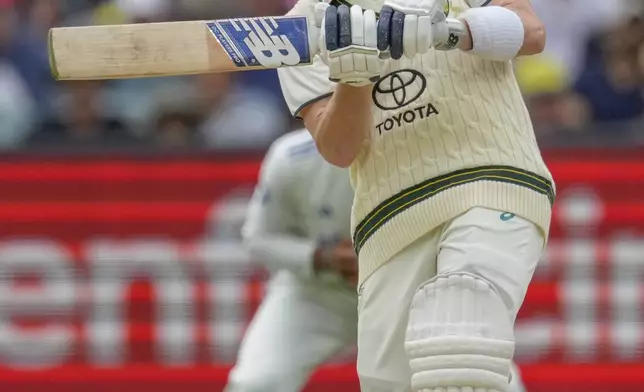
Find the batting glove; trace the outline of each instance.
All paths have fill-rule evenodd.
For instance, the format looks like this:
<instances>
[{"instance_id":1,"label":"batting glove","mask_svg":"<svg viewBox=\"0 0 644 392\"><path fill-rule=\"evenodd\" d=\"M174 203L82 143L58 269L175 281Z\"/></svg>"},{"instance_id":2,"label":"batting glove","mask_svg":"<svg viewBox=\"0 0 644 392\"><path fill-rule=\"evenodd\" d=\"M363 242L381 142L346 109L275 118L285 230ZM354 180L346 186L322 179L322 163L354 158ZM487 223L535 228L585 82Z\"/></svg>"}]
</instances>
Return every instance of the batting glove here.
<instances>
[{"instance_id":1,"label":"batting glove","mask_svg":"<svg viewBox=\"0 0 644 392\"><path fill-rule=\"evenodd\" d=\"M334 82L359 86L365 86L376 82L380 77L380 67L379 52L377 48L377 31L376 12L369 10L363 11L362 7L354 5L350 8L344 4L338 7L327 6L323 23L319 46L321 58L329 68L329 79Z\"/></svg>"},{"instance_id":2,"label":"batting glove","mask_svg":"<svg viewBox=\"0 0 644 392\"><path fill-rule=\"evenodd\" d=\"M451 37L447 19L449 12L449 0L386 0L381 11L378 26L378 50L383 51L389 51L392 58L397 60L403 57L412 58L419 54L425 54L431 48L439 50L449 50L455 48L455 43Z\"/></svg>"},{"instance_id":3,"label":"batting glove","mask_svg":"<svg viewBox=\"0 0 644 392\"><path fill-rule=\"evenodd\" d=\"M309 42L311 53L318 54L320 53L320 36L322 31L326 9L330 6L329 4L331 0L317 0L314 6L314 16L313 20L309 19Z\"/></svg>"}]
</instances>

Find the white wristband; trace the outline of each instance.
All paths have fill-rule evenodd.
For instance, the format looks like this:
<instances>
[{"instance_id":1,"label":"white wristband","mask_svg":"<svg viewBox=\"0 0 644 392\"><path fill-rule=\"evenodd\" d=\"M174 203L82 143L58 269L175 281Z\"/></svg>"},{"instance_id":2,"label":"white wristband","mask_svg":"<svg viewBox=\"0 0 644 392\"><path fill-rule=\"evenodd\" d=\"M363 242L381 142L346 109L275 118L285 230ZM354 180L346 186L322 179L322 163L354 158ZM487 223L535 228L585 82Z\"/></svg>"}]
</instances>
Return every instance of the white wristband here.
<instances>
[{"instance_id":1,"label":"white wristband","mask_svg":"<svg viewBox=\"0 0 644 392\"><path fill-rule=\"evenodd\" d=\"M503 7L497 6L487 6L480 8L472 8L463 13L459 18L466 22L470 30L473 46L471 53L490 60L499 61L505 61L514 59L516 57L524 43L524 27L521 18L513 11Z\"/></svg>"}]
</instances>

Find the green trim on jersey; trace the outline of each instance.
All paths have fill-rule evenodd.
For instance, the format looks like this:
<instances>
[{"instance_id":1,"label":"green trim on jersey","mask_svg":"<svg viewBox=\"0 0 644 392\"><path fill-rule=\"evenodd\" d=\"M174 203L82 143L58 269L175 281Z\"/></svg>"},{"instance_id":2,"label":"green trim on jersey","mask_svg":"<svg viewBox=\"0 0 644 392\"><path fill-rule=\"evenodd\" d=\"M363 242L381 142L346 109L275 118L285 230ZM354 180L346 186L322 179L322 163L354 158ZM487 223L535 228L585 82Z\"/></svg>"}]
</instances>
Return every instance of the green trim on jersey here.
<instances>
[{"instance_id":1,"label":"green trim on jersey","mask_svg":"<svg viewBox=\"0 0 644 392\"><path fill-rule=\"evenodd\" d=\"M381 227L399 213L443 191L453 187L479 181L489 181L502 182L524 187L547 196L551 204L554 204L555 195L553 184L547 179L534 173L524 170L509 166L483 166L470 169L463 169L430 179L402 191L386 200L370 212L356 227L353 240L355 248L358 253L367 240Z\"/></svg>"}]
</instances>

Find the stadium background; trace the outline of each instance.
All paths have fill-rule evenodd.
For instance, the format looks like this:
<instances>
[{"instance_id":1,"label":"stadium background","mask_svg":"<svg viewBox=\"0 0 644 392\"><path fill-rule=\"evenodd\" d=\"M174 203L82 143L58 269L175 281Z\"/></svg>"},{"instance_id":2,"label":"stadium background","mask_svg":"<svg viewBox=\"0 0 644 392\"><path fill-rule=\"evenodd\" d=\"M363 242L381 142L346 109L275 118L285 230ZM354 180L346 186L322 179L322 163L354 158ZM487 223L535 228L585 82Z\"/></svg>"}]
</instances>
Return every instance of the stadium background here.
<instances>
[{"instance_id":1,"label":"stadium background","mask_svg":"<svg viewBox=\"0 0 644 392\"><path fill-rule=\"evenodd\" d=\"M0 359L0 388L9 391L99 391L153 389L161 391L221 391L245 327L261 299L265 276L259 261L249 259L240 245L239 230L263 153L270 142L287 130L300 126L288 117L273 72L106 82L54 83L48 73L45 36L51 26L195 19L280 14L290 5L278 0L0 0ZM533 0L550 33L546 54L517 62L517 74L532 114L539 141L559 187L552 237L517 323L518 358L529 392L612 391L640 391L644 382L644 183L644 100L642 96L644 69L644 27L640 0ZM351 351L316 372L308 391L358 391Z\"/></svg>"}]
</instances>

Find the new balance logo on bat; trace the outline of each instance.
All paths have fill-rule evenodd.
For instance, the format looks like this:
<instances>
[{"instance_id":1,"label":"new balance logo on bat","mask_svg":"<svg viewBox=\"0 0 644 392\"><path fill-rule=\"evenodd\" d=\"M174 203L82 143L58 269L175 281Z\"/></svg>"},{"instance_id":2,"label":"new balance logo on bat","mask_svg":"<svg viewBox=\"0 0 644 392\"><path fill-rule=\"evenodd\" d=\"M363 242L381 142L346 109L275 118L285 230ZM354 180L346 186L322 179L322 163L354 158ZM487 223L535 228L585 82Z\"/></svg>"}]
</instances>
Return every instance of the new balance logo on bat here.
<instances>
[{"instance_id":1,"label":"new balance logo on bat","mask_svg":"<svg viewBox=\"0 0 644 392\"><path fill-rule=\"evenodd\" d=\"M306 17L283 17L279 18L267 17L235 19L212 21L207 24L212 33L236 65L241 68L248 67L254 67L277 68L283 66L291 66L310 63L311 59L308 37L308 27Z\"/></svg>"}]
</instances>

